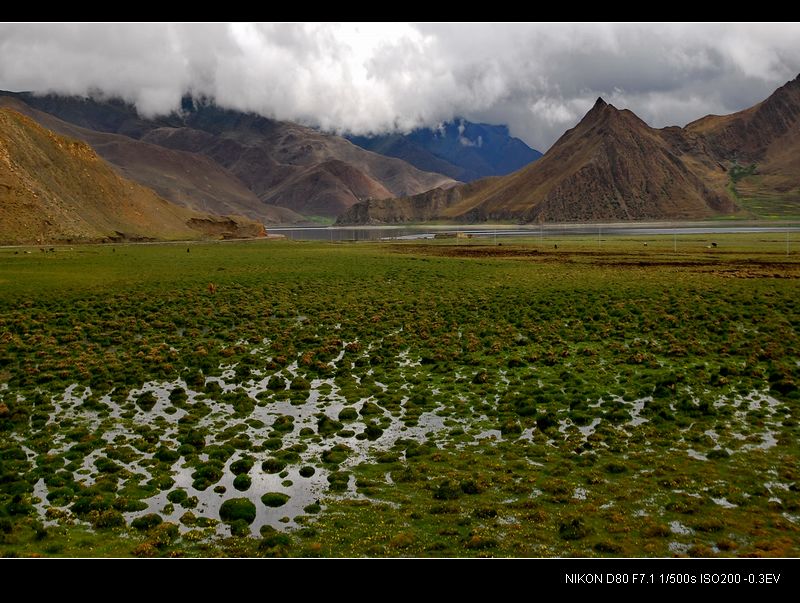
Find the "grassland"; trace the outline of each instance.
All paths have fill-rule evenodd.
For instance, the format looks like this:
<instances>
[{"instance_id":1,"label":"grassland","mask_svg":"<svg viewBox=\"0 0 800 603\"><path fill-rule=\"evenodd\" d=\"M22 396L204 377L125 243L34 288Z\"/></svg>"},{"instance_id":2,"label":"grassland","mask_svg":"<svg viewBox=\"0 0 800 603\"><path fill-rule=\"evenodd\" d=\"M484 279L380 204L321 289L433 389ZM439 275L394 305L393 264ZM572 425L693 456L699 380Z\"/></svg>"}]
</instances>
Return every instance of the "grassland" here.
<instances>
[{"instance_id":1,"label":"grassland","mask_svg":"<svg viewBox=\"0 0 800 603\"><path fill-rule=\"evenodd\" d=\"M769 234L706 237L580 238L381 244L270 242L58 248L50 253L22 248L0 249L0 553L5 555L522 556L797 556L800 552L800 383L799 253L795 246L787 256L784 234Z\"/></svg>"}]
</instances>

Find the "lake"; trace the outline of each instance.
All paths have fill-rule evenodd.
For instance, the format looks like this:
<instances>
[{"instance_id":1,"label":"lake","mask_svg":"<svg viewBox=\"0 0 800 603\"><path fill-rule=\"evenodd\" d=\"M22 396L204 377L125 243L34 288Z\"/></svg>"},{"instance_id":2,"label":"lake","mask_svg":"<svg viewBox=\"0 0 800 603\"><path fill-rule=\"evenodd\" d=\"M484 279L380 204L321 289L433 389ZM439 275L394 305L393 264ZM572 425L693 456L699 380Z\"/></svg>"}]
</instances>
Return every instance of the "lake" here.
<instances>
[{"instance_id":1,"label":"lake","mask_svg":"<svg viewBox=\"0 0 800 603\"><path fill-rule=\"evenodd\" d=\"M729 224L711 223L652 223L618 224L559 224L539 226L501 225L467 225L463 226L445 225L401 226L311 227L277 227L267 229L271 234L282 234L293 240L367 241L432 239L438 234L453 233L465 233L477 238L498 237L542 236L547 237L577 235L627 235L632 236L663 235L771 233L800 232L800 225L795 223L776 225L772 222L768 225L748 223Z\"/></svg>"}]
</instances>

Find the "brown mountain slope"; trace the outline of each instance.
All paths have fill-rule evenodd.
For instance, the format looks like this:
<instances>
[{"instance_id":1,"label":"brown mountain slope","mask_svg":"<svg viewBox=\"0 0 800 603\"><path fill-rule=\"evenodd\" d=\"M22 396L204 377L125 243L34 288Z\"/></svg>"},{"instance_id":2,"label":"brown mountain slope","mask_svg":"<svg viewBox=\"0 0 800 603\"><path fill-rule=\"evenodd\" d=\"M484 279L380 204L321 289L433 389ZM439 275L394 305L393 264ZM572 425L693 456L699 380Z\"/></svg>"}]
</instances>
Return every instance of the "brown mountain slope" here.
<instances>
[{"instance_id":1,"label":"brown mountain slope","mask_svg":"<svg viewBox=\"0 0 800 603\"><path fill-rule=\"evenodd\" d=\"M798 77L779 88L766 100L748 109L726 116L708 116L687 125L685 129L690 135L702 138L709 154L719 161L728 164L755 165L754 173L747 176L735 187L749 196L773 197L778 198L788 194L800 198L800 75Z\"/></svg>"},{"instance_id":2,"label":"brown mountain slope","mask_svg":"<svg viewBox=\"0 0 800 603\"><path fill-rule=\"evenodd\" d=\"M707 149L719 160L737 160L741 163L758 162L764 158L775 142L787 136L796 136L800 134L800 75L798 77L779 88L766 100L748 109L725 116L710 115L690 123L684 128L688 133L702 136L707 142Z\"/></svg>"},{"instance_id":3,"label":"brown mountain slope","mask_svg":"<svg viewBox=\"0 0 800 603\"><path fill-rule=\"evenodd\" d=\"M160 198L151 190L122 178L85 143L58 135L19 113L6 108L0 108L0 243L31 243L133 239L195 239L207 236L252 236L264 231L262 226L248 220L216 217L179 207Z\"/></svg>"},{"instance_id":4,"label":"brown mountain slope","mask_svg":"<svg viewBox=\"0 0 800 603\"><path fill-rule=\"evenodd\" d=\"M50 95L38 96L25 93L1 93L22 100L32 107L84 128L106 133L119 134L174 150L206 155L247 187L262 202L273 206L301 210L310 215L334 216L360 199L372 197L380 198L415 194L438 187L452 186L457 182L440 174L420 171L402 160L383 156L357 147L343 138L291 123L218 108L214 104L186 99L180 113L149 120L138 115L132 106L118 100L98 100ZM130 169L122 157L115 156L123 169Z\"/></svg>"},{"instance_id":5,"label":"brown mountain slope","mask_svg":"<svg viewBox=\"0 0 800 603\"><path fill-rule=\"evenodd\" d=\"M268 224L300 222L303 218L290 210L265 204L235 176L204 155L168 149L120 135L83 128L31 107L18 98L11 96L0 96L0 107L7 107L29 116L40 124L60 134L81 140L91 145L101 157L113 165L121 175L152 189L163 198L182 206L221 215L230 214L243 215Z\"/></svg>"},{"instance_id":6,"label":"brown mountain slope","mask_svg":"<svg viewBox=\"0 0 800 603\"><path fill-rule=\"evenodd\" d=\"M455 185L455 181L443 175L420 171L401 160L366 151L341 138L288 122L278 122L248 115L225 122L224 130L200 118L188 119L194 127L153 129L142 140L170 148L204 153L236 175L265 203L289 208L306 215L334 216L360 200L368 198L386 198L417 193L438 187Z\"/></svg>"},{"instance_id":7,"label":"brown mountain slope","mask_svg":"<svg viewBox=\"0 0 800 603\"><path fill-rule=\"evenodd\" d=\"M735 205L715 187L706 184L708 172L723 169L680 157L682 140L676 141L651 128L628 110L621 111L600 99L576 127L566 132L546 154L534 163L508 176L482 180L445 193L433 191L394 203L362 203L342 215L339 223L394 222L445 219L473 222L496 220L534 221L579 221L706 217L733 210Z\"/></svg>"}]
</instances>

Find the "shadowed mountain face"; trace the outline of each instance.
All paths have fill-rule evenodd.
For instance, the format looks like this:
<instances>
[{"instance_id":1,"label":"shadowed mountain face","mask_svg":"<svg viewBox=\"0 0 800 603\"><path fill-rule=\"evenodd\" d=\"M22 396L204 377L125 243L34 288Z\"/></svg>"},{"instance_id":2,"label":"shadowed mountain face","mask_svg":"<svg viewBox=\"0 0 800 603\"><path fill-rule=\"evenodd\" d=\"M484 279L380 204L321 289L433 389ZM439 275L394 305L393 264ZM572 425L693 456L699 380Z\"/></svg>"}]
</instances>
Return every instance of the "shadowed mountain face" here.
<instances>
[{"instance_id":1,"label":"shadowed mountain face","mask_svg":"<svg viewBox=\"0 0 800 603\"><path fill-rule=\"evenodd\" d=\"M63 124L53 124L73 135L97 145L98 151L126 175L154 189L174 202L211 211L233 211L269 222L295 222L301 219L298 214L333 217L360 199L392 197L415 194L437 187L453 186L456 182L445 176L421 171L401 160L366 151L339 137L295 124L218 108L212 104L185 99L182 113L153 119L141 118L132 106L116 100L102 101L82 98L5 93L35 109L59 119Z\"/></svg>"},{"instance_id":2,"label":"shadowed mountain face","mask_svg":"<svg viewBox=\"0 0 800 603\"><path fill-rule=\"evenodd\" d=\"M704 218L736 211L736 193L733 187L741 162L754 163L759 177L748 185L759 187L762 194L800 194L800 77L777 90L771 97L752 108L727 116L709 116L681 128L652 129L628 110L619 110L600 99L575 128L566 132L540 160L508 176L486 179L453 188L395 200L362 202L340 216L339 223L394 223L440 219L467 222L506 220L521 222Z\"/></svg>"},{"instance_id":3,"label":"shadowed mountain face","mask_svg":"<svg viewBox=\"0 0 800 603\"><path fill-rule=\"evenodd\" d=\"M30 243L162 239L198 239L206 236L221 237L256 236L263 233L263 225L246 219L213 216L177 206L159 197L151 190L121 177L84 142L64 137L42 127L30 118L7 108L0 108L0 243Z\"/></svg>"},{"instance_id":4,"label":"shadowed mountain face","mask_svg":"<svg viewBox=\"0 0 800 603\"><path fill-rule=\"evenodd\" d=\"M529 147L520 139L511 137L506 126L470 123L464 119L446 123L435 129L418 129L406 134L394 134L374 136L349 136L348 140L361 147L385 155L402 159L420 169L444 174L460 181L467 182L490 176L505 175L517 170L541 157L541 153Z\"/></svg>"}]
</instances>

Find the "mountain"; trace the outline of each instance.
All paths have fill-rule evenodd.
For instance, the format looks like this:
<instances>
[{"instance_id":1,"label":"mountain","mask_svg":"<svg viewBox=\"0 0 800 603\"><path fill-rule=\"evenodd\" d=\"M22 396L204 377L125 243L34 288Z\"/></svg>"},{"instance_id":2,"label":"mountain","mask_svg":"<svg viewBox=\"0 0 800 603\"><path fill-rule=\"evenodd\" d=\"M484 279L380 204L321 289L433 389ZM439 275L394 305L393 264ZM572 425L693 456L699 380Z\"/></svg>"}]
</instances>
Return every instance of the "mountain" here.
<instances>
[{"instance_id":1,"label":"mountain","mask_svg":"<svg viewBox=\"0 0 800 603\"><path fill-rule=\"evenodd\" d=\"M301 222L303 218L291 210L266 205L235 176L211 159L201 154L172 150L125 136L103 132L71 124L45 112L33 108L15 96L0 96L0 107L7 107L30 117L43 126L60 134L86 142L104 159L114 166L122 176L153 189L161 197L184 207L220 215L235 214L246 216L267 224Z\"/></svg>"},{"instance_id":2,"label":"mountain","mask_svg":"<svg viewBox=\"0 0 800 603\"><path fill-rule=\"evenodd\" d=\"M800 208L800 75L777 90L766 100L748 109L726 116L707 116L687 125L685 129L694 140L701 140L708 154L716 161L740 166L733 178L737 195L741 197L762 197L794 202Z\"/></svg>"},{"instance_id":3,"label":"mountain","mask_svg":"<svg viewBox=\"0 0 800 603\"><path fill-rule=\"evenodd\" d=\"M490 176L509 174L538 159L543 154L529 147L522 140L510 136L507 126L471 123L463 118L443 124L434 129L417 129L407 134L393 134L370 136L348 136L348 140L361 147L385 155L399 158L422 170L441 173L459 181L468 182Z\"/></svg>"},{"instance_id":4,"label":"mountain","mask_svg":"<svg viewBox=\"0 0 800 603\"><path fill-rule=\"evenodd\" d=\"M744 215L758 215L756 207L779 205L796 213L800 208L800 76L752 108L727 116L707 116L684 127L651 128L629 110L619 110L599 99L578 125L564 134L540 160L510 175L480 180L467 185L391 200L369 200L355 205L339 217L338 223L393 223L438 220L481 222L493 220L522 222L705 218L739 211Z\"/></svg>"},{"instance_id":5,"label":"mountain","mask_svg":"<svg viewBox=\"0 0 800 603\"><path fill-rule=\"evenodd\" d=\"M93 137L98 149L124 174L155 189L172 201L212 210L211 202L222 204L222 209L260 218L267 222L297 220L295 212L309 216L334 216L362 198L386 198L419 193L432 188L453 186L455 181L443 175L421 171L401 160L366 151L339 137L296 124L220 108L208 101L185 98L181 112L150 120L139 115L134 107L119 100L3 93L75 127L71 134L88 140ZM176 152L165 156L170 161L161 161L154 147ZM198 161L197 156L204 157L215 164L213 168ZM90 133L119 135L113 139ZM180 167L191 163L190 170Z\"/></svg>"},{"instance_id":6,"label":"mountain","mask_svg":"<svg viewBox=\"0 0 800 603\"><path fill-rule=\"evenodd\" d=\"M566 132L543 157L532 164L508 176L486 179L443 192L433 192L392 202L374 201L358 205L342 215L341 222L393 222L416 221L425 212L427 219L448 219L471 222L500 221L580 221L673 218L702 218L733 209L733 205L717 192L706 186L702 178L676 156L669 142L628 110L621 111L600 99L576 127ZM438 208L432 217L427 208L421 212L417 209L429 203Z\"/></svg>"},{"instance_id":7,"label":"mountain","mask_svg":"<svg viewBox=\"0 0 800 603\"><path fill-rule=\"evenodd\" d=\"M7 108L0 108L0 242L5 244L160 239L174 240L225 237L256 236L263 233L263 225L244 218L214 216L179 207L159 197L151 190L121 177L84 142L61 136L43 127L28 117Z\"/></svg>"}]
</instances>

